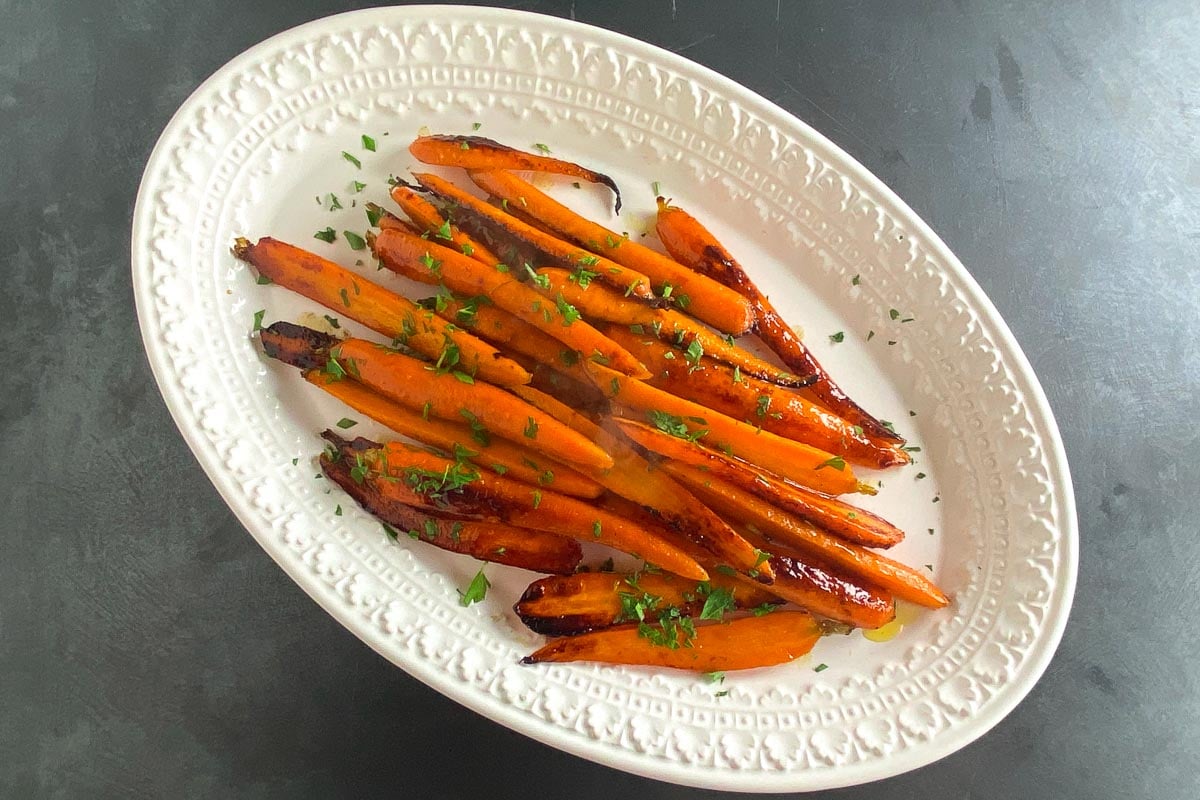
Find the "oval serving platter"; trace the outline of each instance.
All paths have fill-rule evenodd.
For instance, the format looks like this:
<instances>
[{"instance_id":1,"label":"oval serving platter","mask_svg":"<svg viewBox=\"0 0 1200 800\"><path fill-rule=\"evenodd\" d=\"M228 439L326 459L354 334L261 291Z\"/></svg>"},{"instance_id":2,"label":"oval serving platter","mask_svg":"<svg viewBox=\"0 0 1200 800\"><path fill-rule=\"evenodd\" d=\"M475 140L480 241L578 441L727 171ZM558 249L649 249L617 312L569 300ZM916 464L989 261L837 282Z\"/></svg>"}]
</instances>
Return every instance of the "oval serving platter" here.
<instances>
[{"instance_id":1,"label":"oval serving platter","mask_svg":"<svg viewBox=\"0 0 1200 800\"><path fill-rule=\"evenodd\" d=\"M949 754L985 733L1018 703L1046 668L1062 634L1075 585L1078 537L1070 479L1057 427L1031 368L991 303L939 238L875 177L813 129L750 91L692 62L634 39L564 20L511 11L424 6L351 12L288 30L236 57L198 88L168 123L146 167L133 218L132 271L142 335L157 382L177 425L215 486L254 538L301 587L354 634L405 671L469 708L542 742L619 769L681 784L742 791L798 791L849 785L899 774ZM603 190L559 181L552 191L583 213L636 237L654 226L652 182L711 226L790 320L807 328L810 347L854 398L898 427L920 451L918 469L870 476L884 483L878 496L862 502L909 532L896 557L930 569L955 600L949 609L915 615L891 641L871 642L858 633L822 640L811 656L786 666L731 674L720 688L685 673L588 665L521 666L517 661L540 642L508 610L531 574L489 566L493 587L484 603L463 609L457 594L479 567L475 561L384 535L379 524L316 475L319 434L347 411L260 355L250 335L255 311L265 309L266 322L325 312L277 287L263 286L228 251L234 237L274 235L373 273L373 262L339 239L332 247L312 240L316 229L364 231L363 201L386 201L386 178L415 166L405 147L419 131L470 133L478 122L480 134L527 149L535 143L616 177L627 201L618 221ZM362 147L363 133L376 140L374 153Z\"/></svg>"}]
</instances>

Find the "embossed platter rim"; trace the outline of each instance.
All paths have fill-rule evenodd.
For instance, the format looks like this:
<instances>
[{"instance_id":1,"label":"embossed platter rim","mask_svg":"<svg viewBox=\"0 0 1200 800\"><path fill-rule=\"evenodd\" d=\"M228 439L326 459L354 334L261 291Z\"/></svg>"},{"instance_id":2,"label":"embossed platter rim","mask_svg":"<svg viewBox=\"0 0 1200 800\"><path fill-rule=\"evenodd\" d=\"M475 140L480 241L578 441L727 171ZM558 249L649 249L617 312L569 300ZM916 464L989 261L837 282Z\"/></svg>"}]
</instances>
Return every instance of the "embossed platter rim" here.
<instances>
[{"instance_id":1,"label":"embossed platter rim","mask_svg":"<svg viewBox=\"0 0 1200 800\"><path fill-rule=\"evenodd\" d=\"M793 791L847 785L894 775L942 757L983 734L1014 707L1043 672L1062 634L1075 582L1077 534L1070 480L1055 423L1029 365L987 298L937 236L872 175L809 127L735 83L670 53L619 35L562 20L517 12L430 6L351 12L286 31L238 56L197 89L169 123L148 163L134 216L131 264L144 343L169 410L213 483L252 535L288 574L348 629L415 677L498 722L564 750L632 772L686 784L745 791ZM444 121L461 131L470 119L483 119L496 138L520 144L530 128L572 157L614 173L626 190L652 167L681 202L703 213L790 312L819 332L827 324L861 331L893 306L912 310L920 321L892 351L870 351L860 343L818 355L874 409L914 409L930 475L945 496L938 519L966 520L936 545L914 542L907 556L927 555L958 602L952 611L927 618L893 649L869 648L860 640L827 645L843 661L817 677L808 666L738 677L726 699L677 676L588 666L529 669L512 663L531 643L507 622L456 607L453 584L440 573L457 568L439 554L386 546L362 513L332 519L328 500L287 457L318 448L311 430L335 407L274 401L291 383L261 360L245 338L250 308L286 305L254 284L226 252L232 233L310 235L317 212L263 203L264 187L311 188L330 176L311 178L368 124L390 124L401 141L420 125ZM785 265L787 250L804 251L820 271L811 277ZM767 226L786 233L774 250L760 241ZM882 511L905 514L896 498L884 492ZM913 531L932 511L897 520ZM863 275L863 287L848 288L850 272ZM800 285L804 298L779 294Z\"/></svg>"}]
</instances>

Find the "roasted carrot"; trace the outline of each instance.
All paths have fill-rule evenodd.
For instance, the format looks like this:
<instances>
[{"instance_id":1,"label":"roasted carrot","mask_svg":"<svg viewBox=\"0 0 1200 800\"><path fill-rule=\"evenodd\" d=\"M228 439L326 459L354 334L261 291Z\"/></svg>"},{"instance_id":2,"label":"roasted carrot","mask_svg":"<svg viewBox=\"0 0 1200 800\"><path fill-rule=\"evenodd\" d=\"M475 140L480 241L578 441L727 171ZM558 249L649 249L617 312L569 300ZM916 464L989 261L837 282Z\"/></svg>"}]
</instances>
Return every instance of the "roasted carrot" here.
<instances>
[{"instance_id":1,"label":"roasted carrot","mask_svg":"<svg viewBox=\"0 0 1200 800\"><path fill-rule=\"evenodd\" d=\"M793 603L816 615L859 628L876 629L895 619L895 602L891 595L882 591L859 578L849 577L844 570L826 565L820 565L809 556L800 557L792 554L774 553L770 560L777 578L769 587L758 587L779 598ZM738 576L734 579L747 588L757 585L746 578Z\"/></svg>"},{"instance_id":2,"label":"roasted carrot","mask_svg":"<svg viewBox=\"0 0 1200 800\"><path fill-rule=\"evenodd\" d=\"M712 623L695 626L694 635L676 623L672 631L649 639L637 625L618 626L579 635L554 639L525 659L522 663L589 661L614 664L639 665L673 668L702 672L729 671L769 666L790 661L809 652L821 636L821 630L815 619L803 611L782 611L759 617L748 617L724 623Z\"/></svg>"},{"instance_id":3,"label":"roasted carrot","mask_svg":"<svg viewBox=\"0 0 1200 800\"><path fill-rule=\"evenodd\" d=\"M530 374L512 360L504 357L492 346L460 329L456 329L406 298L382 287L326 259L297 247L267 237L254 244L243 238L236 239L234 255L255 267L259 273L272 281L357 321L431 359L437 359L451 344L458 356L458 369L501 386L525 384L530 381Z\"/></svg>"},{"instance_id":4,"label":"roasted carrot","mask_svg":"<svg viewBox=\"0 0 1200 800\"><path fill-rule=\"evenodd\" d=\"M535 488L401 443L390 443L381 447L365 439L347 442L326 431L325 438L335 444L344 459L352 459L360 474L378 473L397 480L396 496L406 498L399 502L443 509L451 513L490 519L501 517L510 525L562 534L582 542L603 544L643 559L664 569L695 580L707 580L706 571L682 550L651 530L632 524L595 506L548 489Z\"/></svg>"},{"instance_id":5,"label":"roasted carrot","mask_svg":"<svg viewBox=\"0 0 1200 800\"><path fill-rule=\"evenodd\" d=\"M671 205L660 197L658 203L657 232L666 249L675 259L739 292L755 306L756 334L791 369L800 374L816 376L816 380L808 390L812 397L849 422L862 428L871 437L888 442L903 442L902 438L864 410L837 386L797 335L748 276L742 267L701 223L682 209Z\"/></svg>"},{"instance_id":6,"label":"roasted carrot","mask_svg":"<svg viewBox=\"0 0 1200 800\"><path fill-rule=\"evenodd\" d=\"M548 636L572 635L638 619L629 607L640 599L642 620L654 623L668 608L677 608L686 616L698 616L702 619L719 619L727 610L770 607L780 602L773 594L749 580L742 581L717 573L710 573L710 581L698 583L665 573L616 574L609 572L593 572L539 579L530 584L514 607L517 616L533 631Z\"/></svg>"},{"instance_id":7,"label":"roasted carrot","mask_svg":"<svg viewBox=\"0 0 1200 800\"><path fill-rule=\"evenodd\" d=\"M857 491L858 484L852 469L843 459L808 445L783 438L690 401L685 400L596 364L580 364L564 368L568 375L588 378L613 401L622 415L647 419L661 429L728 452L747 461L757 464L775 474L829 494L840 494Z\"/></svg>"},{"instance_id":8,"label":"roasted carrot","mask_svg":"<svg viewBox=\"0 0 1200 800\"><path fill-rule=\"evenodd\" d=\"M740 573L730 573L727 567L714 560L712 555L677 535L673 540L709 571L715 584L718 575L750 590L766 593L782 601L792 602L820 616L858 627L873 629L881 626L895 618L895 604L893 598L863 579L851 576L846 571L813 558L809 553L801 556L793 552L781 552L775 543L755 535L752 528L745 528L744 533L754 544L774 550L767 563L771 566L775 577L771 584L765 586ZM653 520L648 511L623 498L608 494L597 500L601 506L631 521Z\"/></svg>"},{"instance_id":9,"label":"roasted carrot","mask_svg":"<svg viewBox=\"0 0 1200 800\"><path fill-rule=\"evenodd\" d=\"M728 519L737 519L752 525L765 537L816 555L903 599L931 608L939 608L949 604L949 598L930 580L914 569L858 545L846 542L792 515L786 514L765 501L701 470L683 466L671 468L672 473L685 482L703 501Z\"/></svg>"},{"instance_id":10,"label":"roasted carrot","mask_svg":"<svg viewBox=\"0 0 1200 800\"><path fill-rule=\"evenodd\" d=\"M648 276L657 292L699 319L726 333L737 335L747 332L754 323L754 310L749 301L737 292L601 225L588 220L515 175L502 171L481 172L471 171L468 176L480 188L507 202L509 206L536 219L555 234L610 260Z\"/></svg>"},{"instance_id":11,"label":"roasted carrot","mask_svg":"<svg viewBox=\"0 0 1200 800\"><path fill-rule=\"evenodd\" d=\"M381 229L398 228L420 234L425 232L411 220L406 220L396 215L390 211L372 202L368 202L364 204L368 215L373 215L376 220L376 227Z\"/></svg>"},{"instance_id":12,"label":"roasted carrot","mask_svg":"<svg viewBox=\"0 0 1200 800\"><path fill-rule=\"evenodd\" d=\"M435 205L415 191L402 184L395 184L390 192L392 198L422 232L447 245L452 246L468 257L472 257L489 267L493 267L501 261L490 249L462 231L443 215Z\"/></svg>"},{"instance_id":13,"label":"roasted carrot","mask_svg":"<svg viewBox=\"0 0 1200 800\"><path fill-rule=\"evenodd\" d=\"M621 206L621 198L619 189L614 181L606 175L570 162L546 156L523 152L483 137L465 136L431 135L418 137L410 146L410 153L424 163L442 166L453 166L474 170L489 170L506 169L561 174L604 185L613 191L615 198L615 211L619 213Z\"/></svg>"},{"instance_id":14,"label":"roasted carrot","mask_svg":"<svg viewBox=\"0 0 1200 800\"><path fill-rule=\"evenodd\" d=\"M578 312L566 304L553 302L509 274L486 266L455 251L403 231L388 229L371 240L374 251L384 265L405 276L428 283L441 284L453 291L466 296L486 296L490 302L504 309L573 349L606 362L619 371L638 377L648 376L648 372L633 356L602 335L588 323L579 318Z\"/></svg>"},{"instance_id":15,"label":"roasted carrot","mask_svg":"<svg viewBox=\"0 0 1200 800\"><path fill-rule=\"evenodd\" d=\"M606 470L592 470L587 473L598 483L614 493L637 503L650 511L658 521L682 533L687 540L706 551L722 563L763 583L771 583L773 571L763 555L723 520L700 502L679 483L652 466L621 439L549 395L528 387L519 387L518 395L597 444L614 458L614 466Z\"/></svg>"},{"instance_id":16,"label":"roasted carrot","mask_svg":"<svg viewBox=\"0 0 1200 800\"><path fill-rule=\"evenodd\" d=\"M500 438L488 436L477 427L474 431L468 424L449 421L418 413L388 399L354 380L339 380L325 372L310 370L304 373L305 379L358 411L399 433L470 461L478 466L534 486L546 486L567 495L584 498L595 498L604 490L601 486L572 467L531 450Z\"/></svg>"},{"instance_id":17,"label":"roasted carrot","mask_svg":"<svg viewBox=\"0 0 1200 800\"><path fill-rule=\"evenodd\" d=\"M909 454L896 445L871 439L859 428L797 394L702 355L696 349L691 353L681 352L658 339L644 329L641 335L624 326L607 325L600 330L635 355L652 372L651 385L793 440L807 443L843 457L853 464L877 468L884 468L909 463Z\"/></svg>"},{"instance_id":18,"label":"roasted carrot","mask_svg":"<svg viewBox=\"0 0 1200 800\"><path fill-rule=\"evenodd\" d=\"M478 559L553 574L571 574L578 566L583 553L579 542L556 533L520 528L499 522L447 519L425 510L417 510L404 502L411 492L407 486L355 472L355 461L345 457L333 458L326 452L320 458L321 467L326 476L342 488L366 510L384 522L387 534L397 538L402 534L448 551L470 555Z\"/></svg>"},{"instance_id":19,"label":"roasted carrot","mask_svg":"<svg viewBox=\"0 0 1200 800\"><path fill-rule=\"evenodd\" d=\"M546 280L540 288L543 293L556 298L561 295L566 302L579 309L587 318L632 327L671 341L686 349L698 350L716 359L739 367L742 372L786 386L804 386L810 379L789 373L729 342L692 318L671 309L657 309L628 298L608 287L580 280L578 274L555 268L541 268L537 273Z\"/></svg>"},{"instance_id":20,"label":"roasted carrot","mask_svg":"<svg viewBox=\"0 0 1200 800\"><path fill-rule=\"evenodd\" d=\"M350 377L408 408L436 418L458 422L465 419L482 436L493 434L525 446L533 447L551 457L571 464L603 469L613 464L611 457L584 437L527 403L497 387L479 382L465 384L460 378L404 354L361 339L338 340L325 334L288 323L277 322L262 331L260 337L267 355L303 369L319 369L336 378Z\"/></svg>"},{"instance_id":21,"label":"roasted carrot","mask_svg":"<svg viewBox=\"0 0 1200 800\"><path fill-rule=\"evenodd\" d=\"M461 224L473 220L490 230L497 231L537 251L558 265L595 274L597 280L610 284L635 296L652 297L651 281L647 276L557 238L481 200L439 176L418 172L414 177L421 186L446 202L455 204L455 215Z\"/></svg>"},{"instance_id":22,"label":"roasted carrot","mask_svg":"<svg viewBox=\"0 0 1200 800\"><path fill-rule=\"evenodd\" d=\"M783 481L750 464L702 446L690 440L671 435L638 421L618 418L614 421L621 427L623 433L647 449L685 465L701 469L736 486L845 540L866 546L888 548L904 539L903 532L879 516L851 505L837 498Z\"/></svg>"}]
</instances>

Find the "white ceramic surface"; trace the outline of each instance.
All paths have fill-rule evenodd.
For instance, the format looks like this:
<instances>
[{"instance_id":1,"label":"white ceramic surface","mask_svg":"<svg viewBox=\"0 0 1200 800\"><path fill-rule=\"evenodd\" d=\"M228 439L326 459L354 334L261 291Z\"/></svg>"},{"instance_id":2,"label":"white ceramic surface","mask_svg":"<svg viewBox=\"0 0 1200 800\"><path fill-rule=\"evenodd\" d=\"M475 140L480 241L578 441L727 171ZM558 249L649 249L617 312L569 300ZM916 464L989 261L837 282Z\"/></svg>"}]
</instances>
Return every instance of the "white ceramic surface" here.
<instances>
[{"instance_id":1,"label":"white ceramic surface","mask_svg":"<svg viewBox=\"0 0 1200 800\"><path fill-rule=\"evenodd\" d=\"M620 35L558 19L516 12L430 6L361 11L321 20L276 36L232 60L194 93L167 126L146 168L134 216L132 266L140 322L149 358L170 412L211 480L254 538L318 603L370 646L420 680L486 716L548 744L620 769L683 784L748 791L798 791L858 783L897 774L947 755L989 730L1027 693L1049 662L1065 625L1075 581L1078 537L1069 474L1055 423L1029 365L989 301L943 242L877 179L811 128L753 93L685 59ZM316 473L317 433L348 412L257 352L249 334L254 311L265 307L267 322L319 310L277 287L261 286L228 252L234 235L273 235L354 264L341 230L365 231L364 199L386 200L386 177L414 166L405 146L418 131L469 132L477 121L483 134L520 147L542 141L559 154L611 173L626 192L626 210L614 221L606 190L551 180L552 192L588 214L638 238L653 218L652 182L707 222L790 317L806 328L811 346L845 388L921 447L916 468L884 476L881 494L866 503L910 532L895 554L909 564L928 565L956 601L949 610L921 615L890 643L871 643L858 634L821 641L812 656L788 666L730 675L720 688L688 674L587 665L521 666L517 660L539 642L508 610L530 574L489 566L494 586L485 603L462 609L457 594L479 565L406 539L398 544ZM329 225L340 232L336 246L315 241L312 233ZM338 194L344 209L327 211L329 192ZM377 152L362 149L363 133L376 138ZM361 170L340 156L343 149L362 160Z\"/></svg>"}]
</instances>

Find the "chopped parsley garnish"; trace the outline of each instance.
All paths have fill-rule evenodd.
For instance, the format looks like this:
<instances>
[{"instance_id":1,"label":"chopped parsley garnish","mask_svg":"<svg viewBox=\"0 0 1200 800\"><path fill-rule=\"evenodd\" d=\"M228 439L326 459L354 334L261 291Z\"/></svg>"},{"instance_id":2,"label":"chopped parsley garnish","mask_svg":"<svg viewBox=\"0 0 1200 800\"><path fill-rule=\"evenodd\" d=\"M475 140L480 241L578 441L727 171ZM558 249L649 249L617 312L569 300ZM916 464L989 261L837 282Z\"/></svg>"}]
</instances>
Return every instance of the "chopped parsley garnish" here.
<instances>
[{"instance_id":1,"label":"chopped parsley garnish","mask_svg":"<svg viewBox=\"0 0 1200 800\"><path fill-rule=\"evenodd\" d=\"M705 601L699 616L701 620L720 620L727 612L735 610L736 604L731 590L712 586L706 583L701 583L698 588L701 595L705 597Z\"/></svg>"},{"instance_id":2,"label":"chopped parsley garnish","mask_svg":"<svg viewBox=\"0 0 1200 800\"><path fill-rule=\"evenodd\" d=\"M343 235L352 250L358 251L363 250L366 246L366 242L363 237L349 230L343 230Z\"/></svg>"},{"instance_id":3,"label":"chopped parsley garnish","mask_svg":"<svg viewBox=\"0 0 1200 800\"><path fill-rule=\"evenodd\" d=\"M352 193L360 193L366 188L367 184L356 180L352 184Z\"/></svg>"},{"instance_id":4,"label":"chopped parsley garnish","mask_svg":"<svg viewBox=\"0 0 1200 800\"><path fill-rule=\"evenodd\" d=\"M709 684L719 684L724 682L725 677L725 673L721 671L709 672L704 674Z\"/></svg>"},{"instance_id":5,"label":"chopped parsley garnish","mask_svg":"<svg viewBox=\"0 0 1200 800\"><path fill-rule=\"evenodd\" d=\"M338 197L331 192L328 196L329 200L329 211L341 210L343 207Z\"/></svg>"},{"instance_id":6,"label":"chopped parsley garnish","mask_svg":"<svg viewBox=\"0 0 1200 800\"><path fill-rule=\"evenodd\" d=\"M555 302L559 312L563 319L563 326L569 326L580 318L581 314L574 306L566 302L562 294L557 294Z\"/></svg>"},{"instance_id":7,"label":"chopped parsley garnish","mask_svg":"<svg viewBox=\"0 0 1200 800\"><path fill-rule=\"evenodd\" d=\"M860 276L861 275L857 274L852 277L851 283L856 286L860 284Z\"/></svg>"},{"instance_id":8,"label":"chopped parsley garnish","mask_svg":"<svg viewBox=\"0 0 1200 800\"><path fill-rule=\"evenodd\" d=\"M693 339L687 348L684 354L687 361L691 364L693 369L700 367L700 361L704 353L703 347L698 339Z\"/></svg>"},{"instance_id":9,"label":"chopped parsley garnish","mask_svg":"<svg viewBox=\"0 0 1200 800\"><path fill-rule=\"evenodd\" d=\"M370 227L377 227L380 219L384 216L384 210L380 207L370 203L365 209L365 211L368 221Z\"/></svg>"},{"instance_id":10,"label":"chopped parsley garnish","mask_svg":"<svg viewBox=\"0 0 1200 800\"><path fill-rule=\"evenodd\" d=\"M253 320L253 333L263 329L262 322L266 312L265 309L260 309L254 313Z\"/></svg>"},{"instance_id":11,"label":"chopped parsley garnish","mask_svg":"<svg viewBox=\"0 0 1200 800\"><path fill-rule=\"evenodd\" d=\"M828 336L829 340L833 343L840 343L844 341L845 335L843 331L839 331L835 333Z\"/></svg>"},{"instance_id":12,"label":"chopped parsley garnish","mask_svg":"<svg viewBox=\"0 0 1200 800\"><path fill-rule=\"evenodd\" d=\"M659 430L670 435L692 442L696 441L709 433L708 429L702 429L692 432L683 418L662 411L654 410L647 410L647 419Z\"/></svg>"},{"instance_id":13,"label":"chopped parsley garnish","mask_svg":"<svg viewBox=\"0 0 1200 800\"><path fill-rule=\"evenodd\" d=\"M399 532L394 529L393 527L386 523L382 523L382 527L387 537L393 541L398 541L399 537Z\"/></svg>"},{"instance_id":14,"label":"chopped parsley garnish","mask_svg":"<svg viewBox=\"0 0 1200 800\"><path fill-rule=\"evenodd\" d=\"M764 616L777 610L778 607L774 604L767 602L751 609L751 612L754 616L759 617Z\"/></svg>"},{"instance_id":15,"label":"chopped parsley garnish","mask_svg":"<svg viewBox=\"0 0 1200 800\"><path fill-rule=\"evenodd\" d=\"M437 501L444 501L449 494L461 491L463 487L479 478L479 472L470 466L462 463L447 465L442 471L430 470L418 467L409 467L404 470L403 478L405 483L415 492Z\"/></svg>"},{"instance_id":16,"label":"chopped parsley garnish","mask_svg":"<svg viewBox=\"0 0 1200 800\"><path fill-rule=\"evenodd\" d=\"M822 468L828 467L836 469L840 471L845 469L846 463L842 457L838 456L834 456L823 462L813 469L818 470Z\"/></svg>"},{"instance_id":17,"label":"chopped parsley garnish","mask_svg":"<svg viewBox=\"0 0 1200 800\"><path fill-rule=\"evenodd\" d=\"M362 134L361 139L362 146L366 151L376 152L376 143L375 139L365 134Z\"/></svg>"},{"instance_id":18,"label":"chopped parsley garnish","mask_svg":"<svg viewBox=\"0 0 1200 800\"><path fill-rule=\"evenodd\" d=\"M542 500L542 494L539 490L535 490L531 493L532 503L532 507L535 509L539 508Z\"/></svg>"},{"instance_id":19,"label":"chopped parsley garnish","mask_svg":"<svg viewBox=\"0 0 1200 800\"><path fill-rule=\"evenodd\" d=\"M525 263L524 268L531 281L540 288L547 289L550 287L550 280L548 276L539 274L534 270L530 264Z\"/></svg>"},{"instance_id":20,"label":"chopped parsley garnish","mask_svg":"<svg viewBox=\"0 0 1200 800\"><path fill-rule=\"evenodd\" d=\"M523 431L525 438L535 439L537 438L539 425L534 417L527 417L527 424Z\"/></svg>"},{"instance_id":21,"label":"chopped parsley garnish","mask_svg":"<svg viewBox=\"0 0 1200 800\"><path fill-rule=\"evenodd\" d=\"M461 250L463 254L469 257L474 255L474 247L468 242L463 242L461 246Z\"/></svg>"},{"instance_id":22,"label":"chopped parsley garnish","mask_svg":"<svg viewBox=\"0 0 1200 800\"><path fill-rule=\"evenodd\" d=\"M459 602L461 606L468 607L485 599L487 592L491 585L485 574L482 567L477 574L473 578L465 591L459 591Z\"/></svg>"},{"instance_id":23,"label":"chopped parsley garnish","mask_svg":"<svg viewBox=\"0 0 1200 800\"><path fill-rule=\"evenodd\" d=\"M814 667L814 672L819 673L828 669L828 664L822 663Z\"/></svg>"},{"instance_id":24,"label":"chopped parsley garnish","mask_svg":"<svg viewBox=\"0 0 1200 800\"><path fill-rule=\"evenodd\" d=\"M577 263L584 266L593 266L597 264L599 260L599 257L591 254L585 254L577 258Z\"/></svg>"},{"instance_id":25,"label":"chopped parsley garnish","mask_svg":"<svg viewBox=\"0 0 1200 800\"><path fill-rule=\"evenodd\" d=\"M762 418L766 417L773 399L768 395L758 395L756 402L756 406L755 413L757 417Z\"/></svg>"},{"instance_id":26,"label":"chopped parsley garnish","mask_svg":"<svg viewBox=\"0 0 1200 800\"><path fill-rule=\"evenodd\" d=\"M347 307L351 306L347 290L343 286L339 291L340 296L344 305Z\"/></svg>"},{"instance_id":27,"label":"chopped parsley garnish","mask_svg":"<svg viewBox=\"0 0 1200 800\"><path fill-rule=\"evenodd\" d=\"M348 429L358 424L357 421L344 417L335 424L342 429Z\"/></svg>"},{"instance_id":28,"label":"chopped parsley garnish","mask_svg":"<svg viewBox=\"0 0 1200 800\"><path fill-rule=\"evenodd\" d=\"M420 260L427 270L436 275L440 275L441 261L435 259L428 251L421 256Z\"/></svg>"},{"instance_id":29,"label":"chopped parsley garnish","mask_svg":"<svg viewBox=\"0 0 1200 800\"><path fill-rule=\"evenodd\" d=\"M362 164L360 160L350 153L346 151L342 151L342 157L347 161L352 164L357 168L361 169Z\"/></svg>"},{"instance_id":30,"label":"chopped parsley garnish","mask_svg":"<svg viewBox=\"0 0 1200 800\"><path fill-rule=\"evenodd\" d=\"M314 238L328 243L333 243L336 239L337 235L335 230L331 227L326 227L325 229L317 231L314 235Z\"/></svg>"},{"instance_id":31,"label":"chopped parsley garnish","mask_svg":"<svg viewBox=\"0 0 1200 800\"><path fill-rule=\"evenodd\" d=\"M274 282L269 276L259 274L256 279L256 283L259 285L270 285L274 283Z\"/></svg>"},{"instance_id":32,"label":"chopped parsley garnish","mask_svg":"<svg viewBox=\"0 0 1200 800\"><path fill-rule=\"evenodd\" d=\"M889 309L889 315L892 320L897 320L900 316L900 312L894 308Z\"/></svg>"},{"instance_id":33,"label":"chopped parsley garnish","mask_svg":"<svg viewBox=\"0 0 1200 800\"><path fill-rule=\"evenodd\" d=\"M587 288L594 279L599 276L598 272L591 271L580 267L573 271L570 275L568 279L573 282L578 284L582 288Z\"/></svg>"},{"instance_id":34,"label":"chopped parsley garnish","mask_svg":"<svg viewBox=\"0 0 1200 800\"><path fill-rule=\"evenodd\" d=\"M600 520L594 520L592 526L592 531L593 537L597 539L601 538L602 534L602 524Z\"/></svg>"},{"instance_id":35,"label":"chopped parsley garnish","mask_svg":"<svg viewBox=\"0 0 1200 800\"><path fill-rule=\"evenodd\" d=\"M342 516L343 512L342 508L340 504L337 504L334 512L335 516Z\"/></svg>"},{"instance_id":36,"label":"chopped parsley garnish","mask_svg":"<svg viewBox=\"0 0 1200 800\"><path fill-rule=\"evenodd\" d=\"M472 432L472 439L487 448L491 443L490 433L475 414L466 409L460 409L459 413L463 418L467 420Z\"/></svg>"},{"instance_id":37,"label":"chopped parsley garnish","mask_svg":"<svg viewBox=\"0 0 1200 800\"><path fill-rule=\"evenodd\" d=\"M534 147L541 152L548 155L551 151L549 147L543 143L534 143Z\"/></svg>"},{"instance_id":38,"label":"chopped parsley garnish","mask_svg":"<svg viewBox=\"0 0 1200 800\"><path fill-rule=\"evenodd\" d=\"M651 187L653 192L656 197L661 194L659 181L653 181Z\"/></svg>"},{"instance_id":39,"label":"chopped parsley garnish","mask_svg":"<svg viewBox=\"0 0 1200 800\"><path fill-rule=\"evenodd\" d=\"M450 240L452 237L451 226L449 220L445 220L434 233L435 237L445 240Z\"/></svg>"},{"instance_id":40,"label":"chopped parsley garnish","mask_svg":"<svg viewBox=\"0 0 1200 800\"><path fill-rule=\"evenodd\" d=\"M470 148L469 142L463 139L460 143L460 149L465 150L469 150Z\"/></svg>"}]
</instances>

